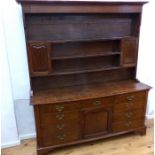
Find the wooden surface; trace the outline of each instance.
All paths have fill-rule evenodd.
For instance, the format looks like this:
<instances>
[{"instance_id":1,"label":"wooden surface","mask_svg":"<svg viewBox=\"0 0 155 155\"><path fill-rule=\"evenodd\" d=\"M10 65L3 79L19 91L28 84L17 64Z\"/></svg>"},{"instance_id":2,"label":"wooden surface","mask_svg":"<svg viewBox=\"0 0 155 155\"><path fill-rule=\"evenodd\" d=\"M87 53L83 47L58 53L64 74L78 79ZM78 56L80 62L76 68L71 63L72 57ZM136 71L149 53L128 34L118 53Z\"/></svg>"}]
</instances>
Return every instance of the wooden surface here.
<instances>
[{"instance_id":1,"label":"wooden surface","mask_svg":"<svg viewBox=\"0 0 155 155\"><path fill-rule=\"evenodd\" d=\"M101 97L116 95L128 92L134 92L139 91L146 90L150 89L150 87L141 83L137 82L136 82L133 80L128 80L126 81L121 81L108 83L100 84L102 83L96 84L70 87L59 88L55 89L47 90L35 92L34 96L32 98L32 104L42 104L62 102L75 101L87 99L91 99Z\"/></svg>"},{"instance_id":2,"label":"wooden surface","mask_svg":"<svg viewBox=\"0 0 155 155\"><path fill-rule=\"evenodd\" d=\"M42 3L46 3L61 2L59 3L66 2L74 2L72 3L77 2L79 3L80 2L84 3L82 2L87 2L91 3L95 2L99 3L97 2L106 3L110 3L116 4L120 3L118 4L123 3L127 3L131 4L142 3L143 4L149 2L147 1L141 1L143 0L139 1L134 0L136 1L126 1L122 2L124 1L120 1L118 0L117 2L115 1L110 1L106 0L108 1L104 0L17 0L17 2L26 3L26 2L31 3L36 3L34 2L38 3L38 2Z\"/></svg>"},{"instance_id":3,"label":"wooden surface","mask_svg":"<svg viewBox=\"0 0 155 155\"><path fill-rule=\"evenodd\" d=\"M34 107L37 135L37 150L38 155L45 155L50 151L54 151L54 149L75 144L83 143L132 132L143 134L147 133L144 123L148 91L150 87L136 80L137 57L138 49L138 44L142 6L146 2L121 2L85 1L33 0L16 0L22 4L26 37L28 52L30 70L31 86L33 91L32 102ZM133 114L137 112L141 114L133 118Z\"/></svg>"},{"instance_id":4,"label":"wooden surface","mask_svg":"<svg viewBox=\"0 0 155 155\"><path fill-rule=\"evenodd\" d=\"M16 0L23 5L23 9L24 13L131 13L135 12L140 13L142 9L142 5L146 3L146 1L124 2L113 2L103 1L97 0L99 1L89 0L83 0L85 1L79 0L66 0L68 1L62 0ZM94 6L95 4L95 8Z\"/></svg>"},{"instance_id":5,"label":"wooden surface","mask_svg":"<svg viewBox=\"0 0 155 155\"><path fill-rule=\"evenodd\" d=\"M82 144L75 146L59 149L49 154L50 155L152 155L154 154L154 150L153 146L154 142L153 137L154 137L153 128L153 120L149 120L151 121L147 121L147 132L145 136L142 136L134 134L129 134L111 138L106 139L84 144ZM4 149L2 149L2 155L36 155L36 140L34 139L28 139L30 140L26 140L22 141L21 145L15 147Z\"/></svg>"}]
</instances>

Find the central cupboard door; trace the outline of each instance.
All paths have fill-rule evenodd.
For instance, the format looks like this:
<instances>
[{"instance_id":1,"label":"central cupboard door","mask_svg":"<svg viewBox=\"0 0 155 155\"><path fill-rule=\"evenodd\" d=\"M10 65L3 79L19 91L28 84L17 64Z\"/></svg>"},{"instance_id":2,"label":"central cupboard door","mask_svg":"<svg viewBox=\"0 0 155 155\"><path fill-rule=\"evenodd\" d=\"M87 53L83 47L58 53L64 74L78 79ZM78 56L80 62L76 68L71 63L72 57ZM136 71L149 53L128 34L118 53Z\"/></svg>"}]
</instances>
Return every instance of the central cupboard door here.
<instances>
[{"instance_id":1,"label":"central cupboard door","mask_svg":"<svg viewBox=\"0 0 155 155\"><path fill-rule=\"evenodd\" d=\"M99 136L101 136L109 133L111 128L111 109L106 107L96 107L98 108L85 109L84 108L82 112L83 118L82 128L83 132L82 132L83 134L83 138L89 138Z\"/></svg>"}]
</instances>

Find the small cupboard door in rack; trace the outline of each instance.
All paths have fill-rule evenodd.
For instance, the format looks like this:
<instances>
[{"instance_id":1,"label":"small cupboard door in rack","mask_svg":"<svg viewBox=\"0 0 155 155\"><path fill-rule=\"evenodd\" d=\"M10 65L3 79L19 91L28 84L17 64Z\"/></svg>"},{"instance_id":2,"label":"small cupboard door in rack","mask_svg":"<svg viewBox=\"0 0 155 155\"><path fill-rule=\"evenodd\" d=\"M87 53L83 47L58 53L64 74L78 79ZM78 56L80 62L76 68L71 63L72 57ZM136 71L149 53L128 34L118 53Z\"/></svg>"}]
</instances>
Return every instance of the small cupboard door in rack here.
<instances>
[{"instance_id":1,"label":"small cupboard door in rack","mask_svg":"<svg viewBox=\"0 0 155 155\"><path fill-rule=\"evenodd\" d=\"M51 71L51 59L50 55L51 49L51 45L48 43L38 42L40 43L37 42L33 43L29 43L28 46L28 51L29 65L31 76L35 76L48 75Z\"/></svg>"},{"instance_id":2,"label":"small cupboard door in rack","mask_svg":"<svg viewBox=\"0 0 155 155\"><path fill-rule=\"evenodd\" d=\"M138 46L138 42L137 38L133 37L126 37L128 38L123 38L121 41L121 66L127 67L130 66L135 66L137 64L137 60Z\"/></svg>"}]
</instances>

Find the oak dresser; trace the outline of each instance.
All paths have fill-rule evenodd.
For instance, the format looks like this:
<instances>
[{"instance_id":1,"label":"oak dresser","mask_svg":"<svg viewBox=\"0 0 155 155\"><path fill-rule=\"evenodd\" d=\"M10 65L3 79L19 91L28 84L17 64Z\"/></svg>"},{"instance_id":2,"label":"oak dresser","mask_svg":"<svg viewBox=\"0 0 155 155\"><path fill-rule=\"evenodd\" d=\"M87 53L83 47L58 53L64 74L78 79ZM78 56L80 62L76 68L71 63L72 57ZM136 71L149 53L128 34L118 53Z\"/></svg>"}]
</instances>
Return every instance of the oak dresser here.
<instances>
[{"instance_id":1,"label":"oak dresser","mask_svg":"<svg viewBox=\"0 0 155 155\"><path fill-rule=\"evenodd\" d=\"M32 93L31 102L34 108L37 136L37 155L44 155L56 148L102 139L131 132L145 134L146 130L145 123L145 117L147 98L150 87L142 83L136 79L138 48L140 27L142 11L142 7L145 2L115 2L93 1L78 1L69 0L65 1L53 0L17 0L22 6L28 58L31 84Z\"/></svg>"}]
</instances>

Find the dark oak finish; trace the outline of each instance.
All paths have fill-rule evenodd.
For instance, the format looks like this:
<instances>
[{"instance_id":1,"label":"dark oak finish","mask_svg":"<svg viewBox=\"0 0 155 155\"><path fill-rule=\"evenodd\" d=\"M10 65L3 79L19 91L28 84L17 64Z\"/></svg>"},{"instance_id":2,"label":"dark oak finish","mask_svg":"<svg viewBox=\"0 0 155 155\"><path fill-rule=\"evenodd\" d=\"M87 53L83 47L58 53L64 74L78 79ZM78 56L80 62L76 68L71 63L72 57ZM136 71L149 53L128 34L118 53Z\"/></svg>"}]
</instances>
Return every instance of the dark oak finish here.
<instances>
[{"instance_id":1,"label":"dark oak finish","mask_svg":"<svg viewBox=\"0 0 155 155\"><path fill-rule=\"evenodd\" d=\"M121 65L124 66L135 66L136 64L137 58L137 54L138 50L137 49L138 47L137 38L131 37L130 38L126 38L122 39L121 46L121 52L122 50L121 55Z\"/></svg>"},{"instance_id":2,"label":"dark oak finish","mask_svg":"<svg viewBox=\"0 0 155 155\"><path fill-rule=\"evenodd\" d=\"M46 43L40 43L42 42L36 43L35 42L30 44L29 43L28 48L29 63L30 71L31 75L34 76L47 75L49 75L47 74L51 72L51 66L50 55L51 49L50 44Z\"/></svg>"},{"instance_id":3,"label":"dark oak finish","mask_svg":"<svg viewBox=\"0 0 155 155\"><path fill-rule=\"evenodd\" d=\"M82 112L82 118L83 116L82 124L83 122L82 126L82 130L83 138L88 138L104 135L110 133L111 127L111 116L112 116L111 112L111 108L105 107L95 107L97 108L83 109ZM93 104L99 104L99 101L97 101Z\"/></svg>"},{"instance_id":4,"label":"dark oak finish","mask_svg":"<svg viewBox=\"0 0 155 155\"><path fill-rule=\"evenodd\" d=\"M142 5L146 2L114 2L92 1L79 1L39 0L16 0L22 4L27 45L31 83L31 88L33 92L31 99L34 107L37 135L37 155L44 155L57 148L91 141L106 138L131 132L145 134L146 128L144 123L145 117L147 98L150 87L140 82L136 78L139 33Z\"/></svg>"}]
</instances>

